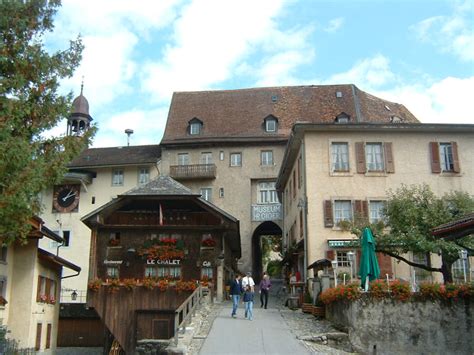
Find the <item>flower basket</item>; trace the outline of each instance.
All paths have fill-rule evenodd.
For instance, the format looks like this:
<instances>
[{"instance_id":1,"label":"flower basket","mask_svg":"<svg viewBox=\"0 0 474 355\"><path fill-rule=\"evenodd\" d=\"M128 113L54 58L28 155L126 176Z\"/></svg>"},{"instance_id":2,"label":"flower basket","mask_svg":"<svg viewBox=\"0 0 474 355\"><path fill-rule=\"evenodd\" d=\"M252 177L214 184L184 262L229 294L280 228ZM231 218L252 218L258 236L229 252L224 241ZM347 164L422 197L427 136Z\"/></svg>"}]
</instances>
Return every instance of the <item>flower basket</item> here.
<instances>
[{"instance_id":1,"label":"flower basket","mask_svg":"<svg viewBox=\"0 0 474 355\"><path fill-rule=\"evenodd\" d=\"M171 260L174 259L184 259L184 251L176 248L176 246L172 245L155 245L148 248L138 250L138 254L142 256L147 256L148 259Z\"/></svg>"},{"instance_id":2,"label":"flower basket","mask_svg":"<svg viewBox=\"0 0 474 355\"><path fill-rule=\"evenodd\" d=\"M91 281L88 283L88 289L94 292L97 292L100 288L102 284L102 280L100 279L96 279Z\"/></svg>"},{"instance_id":3,"label":"flower basket","mask_svg":"<svg viewBox=\"0 0 474 355\"><path fill-rule=\"evenodd\" d=\"M119 246L120 242L120 240L118 239L110 239L108 243L109 246Z\"/></svg>"},{"instance_id":4,"label":"flower basket","mask_svg":"<svg viewBox=\"0 0 474 355\"><path fill-rule=\"evenodd\" d=\"M209 239L206 239L201 242L201 246L206 247L214 247L216 245L216 241L213 239L211 238L207 238Z\"/></svg>"}]
</instances>

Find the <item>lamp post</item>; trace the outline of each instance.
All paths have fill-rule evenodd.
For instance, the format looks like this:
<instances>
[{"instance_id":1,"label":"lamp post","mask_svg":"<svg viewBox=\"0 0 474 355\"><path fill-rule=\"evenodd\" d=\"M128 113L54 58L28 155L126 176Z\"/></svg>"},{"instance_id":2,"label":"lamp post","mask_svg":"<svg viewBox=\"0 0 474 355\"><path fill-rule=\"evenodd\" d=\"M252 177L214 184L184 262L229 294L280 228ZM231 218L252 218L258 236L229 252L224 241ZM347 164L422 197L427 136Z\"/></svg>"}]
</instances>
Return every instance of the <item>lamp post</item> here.
<instances>
[{"instance_id":1,"label":"lamp post","mask_svg":"<svg viewBox=\"0 0 474 355\"><path fill-rule=\"evenodd\" d=\"M71 294L71 300L74 301L77 299L77 295L78 295L76 291L77 290L73 290L73 292Z\"/></svg>"},{"instance_id":2,"label":"lamp post","mask_svg":"<svg viewBox=\"0 0 474 355\"><path fill-rule=\"evenodd\" d=\"M337 287L337 275L336 271L338 263L337 260L332 260L331 262L333 269L334 275L334 279L335 287Z\"/></svg>"},{"instance_id":3,"label":"lamp post","mask_svg":"<svg viewBox=\"0 0 474 355\"><path fill-rule=\"evenodd\" d=\"M355 253L351 251L349 251L348 253L347 251L347 256L350 266L350 283L352 283L353 277L353 264L355 256Z\"/></svg>"},{"instance_id":4,"label":"lamp post","mask_svg":"<svg viewBox=\"0 0 474 355\"><path fill-rule=\"evenodd\" d=\"M459 253L459 258L461 259L463 267L464 284L465 283L467 283L466 266L467 255L467 251L464 249L460 249L458 253Z\"/></svg>"}]
</instances>

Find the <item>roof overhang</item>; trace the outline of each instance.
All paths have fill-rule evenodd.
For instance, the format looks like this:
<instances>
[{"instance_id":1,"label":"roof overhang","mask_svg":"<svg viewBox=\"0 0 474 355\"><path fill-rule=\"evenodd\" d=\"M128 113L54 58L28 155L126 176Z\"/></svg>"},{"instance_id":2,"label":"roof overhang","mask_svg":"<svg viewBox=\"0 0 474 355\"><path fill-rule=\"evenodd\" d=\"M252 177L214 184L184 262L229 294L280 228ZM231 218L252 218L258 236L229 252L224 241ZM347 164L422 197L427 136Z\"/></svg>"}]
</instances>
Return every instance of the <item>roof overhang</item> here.
<instances>
[{"instance_id":1,"label":"roof overhang","mask_svg":"<svg viewBox=\"0 0 474 355\"><path fill-rule=\"evenodd\" d=\"M81 267L78 266L60 257L46 251L40 248L38 248L38 255L40 259L45 260L58 265L62 267L66 267L70 269L79 273L81 271Z\"/></svg>"},{"instance_id":2,"label":"roof overhang","mask_svg":"<svg viewBox=\"0 0 474 355\"><path fill-rule=\"evenodd\" d=\"M474 235L474 213L471 213L456 220L436 227L432 231L432 235L442 238L449 241L459 239L472 234Z\"/></svg>"}]
</instances>

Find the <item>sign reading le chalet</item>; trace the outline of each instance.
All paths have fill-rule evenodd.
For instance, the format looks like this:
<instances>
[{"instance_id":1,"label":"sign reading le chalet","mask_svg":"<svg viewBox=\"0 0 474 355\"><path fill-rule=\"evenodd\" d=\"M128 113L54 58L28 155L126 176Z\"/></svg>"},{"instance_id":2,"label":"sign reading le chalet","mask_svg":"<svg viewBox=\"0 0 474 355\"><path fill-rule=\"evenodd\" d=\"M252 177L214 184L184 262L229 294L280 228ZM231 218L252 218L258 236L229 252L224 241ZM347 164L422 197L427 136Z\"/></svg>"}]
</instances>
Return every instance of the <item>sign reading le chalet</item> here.
<instances>
[{"instance_id":1,"label":"sign reading le chalet","mask_svg":"<svg viewBox=\"0 0 474 355\"><path fill-rule=\"evenodd\" d=\"M180 265L180 261L179 259L171 260L150 259L149 259L147 259L147 265Z\"/></svg>"},{"instance_id":2,"label":"sign reading le chalet","mask_svg":"<svg viewBox=\"0 0 474 355\"><path fill-rule=\"evenodd\" d=\"M252 205L252 221L266 221L281 220L281 204L268 204L264 205Z\"/></svg>"}]
</instances>

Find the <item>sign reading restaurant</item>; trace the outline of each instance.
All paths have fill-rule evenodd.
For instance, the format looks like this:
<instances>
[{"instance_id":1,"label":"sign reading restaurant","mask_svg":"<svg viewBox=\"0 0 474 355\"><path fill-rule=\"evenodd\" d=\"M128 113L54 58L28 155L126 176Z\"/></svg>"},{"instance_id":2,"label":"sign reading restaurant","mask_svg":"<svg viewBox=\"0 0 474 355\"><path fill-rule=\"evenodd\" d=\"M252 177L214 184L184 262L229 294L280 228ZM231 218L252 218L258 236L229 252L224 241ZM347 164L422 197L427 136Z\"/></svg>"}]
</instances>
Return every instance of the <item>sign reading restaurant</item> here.
<instances>
[{"instance_id":1,"label":"sign reading restaurant","mask_svg":"<svg viewBox=\"0 0 474 355\"><path fill-rule=\"evenodd\" d=\"M263 205L252 205L252 221L269 221L280 220L282 219L281 212L281 204L267 204Z\"/></svg>"}]
</instances>

